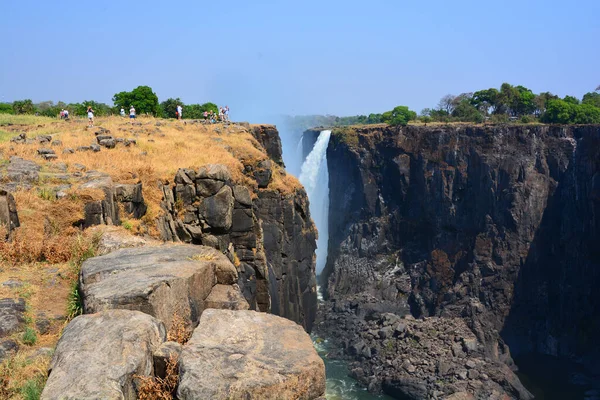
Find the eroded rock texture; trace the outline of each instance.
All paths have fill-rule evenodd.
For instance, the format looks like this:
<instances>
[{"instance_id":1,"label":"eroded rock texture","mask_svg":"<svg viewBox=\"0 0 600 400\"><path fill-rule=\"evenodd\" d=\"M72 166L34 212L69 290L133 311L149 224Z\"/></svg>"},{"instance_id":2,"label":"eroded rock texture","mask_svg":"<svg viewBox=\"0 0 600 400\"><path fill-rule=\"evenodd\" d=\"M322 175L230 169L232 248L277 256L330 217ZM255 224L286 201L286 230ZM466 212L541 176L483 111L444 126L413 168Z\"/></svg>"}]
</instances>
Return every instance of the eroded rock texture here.
<instances>
[{"instance_id":1,"label":"eroded rock texture","mask_svg":"<svg viewBox=\"0 0 600 400\"><path fill-rule=\"evenodd\" d=\"M269 314L251 311L207 310L203 315L199 326L188 343L184 345L180 358L180 381L178 391L178 398L184 400L209 399L316 399L325 393L325 365L316 352L308 335L300 326L291 321Z\"/></svg>"},{"instance_id":2,"label":"eroded rock texture","mask_svg":"<svg viewBox=\"0 0 600 400\"><path fill-rule=\"evenodd\" d=\"M66 327L58 343L51 363L49 376L41 397L45 400L60 399L99 399L132 400L137 399L135 376L153 376L153 354L166 339L165 327L161 322L150 316L137 311L119 310L109 310L96 314L78 316Z\"/></svg>"},{"instance_id":3,"label":"eroded rock texture","mask_svg":"<svg viewBox=\"0 0 600 400\"><path fill-rule=\"evenodd\" d=\"M600 128L596 126L572 127L525 126L400 128L378 126L334 131L328 150L330 193L329 257L323 280L330 301L326 306L332 312L323 326L343 326L342 332L362 333L368 320L377 320L384 311L402 315L409 312L416 317L462 318L476 339L481 358L512 364L506 341L515 352L534 350L555 355L575 356L598 354L598 342L590 339L600 333L600 326L591 322L600 312L600 295L594 289L600 282L600 256L597 245L600 241ZM417 377L422 367L406 368L392 364L378 371L373 365L386 365L385 359L372 352L355 358L362 360L367 383L371 381L374 387L387 380L406 381L408 390L418 384L431 396L436 389L430 381ZM487 398L479 388L483 380L467 376L472 391L478 398ZM516 391L515 398L527 398L528 393ZM355 346L348 338L346 346Z\"/></svg>"},{"instance_id":4,"label":"eroded rock texture","mask_svg":"<svg viewBox=\"0 0 600 400\"><path fill-rule=\"evenodd\" d=\"M177 172L173 186L166 184L162 186L163 196L162 206L165 214L159 221L159 228L164 239L214 247L226 254L235 265L239 274L238 283L251 309L269 312L288 318L301 324L310 331L315 317L316 307L316 285L314 251L316 247L316 231L310 218L307 195L302 188L286 193L268 187L271 176L272 160L263 160L254 168L247 169L249 174L256 177L258 189L254 193L246 186L233 184L229 170L223 165L208 165L197 170L181 169ZM268 170L268 176L263 175Z\"/></svg>"}]
</instances>

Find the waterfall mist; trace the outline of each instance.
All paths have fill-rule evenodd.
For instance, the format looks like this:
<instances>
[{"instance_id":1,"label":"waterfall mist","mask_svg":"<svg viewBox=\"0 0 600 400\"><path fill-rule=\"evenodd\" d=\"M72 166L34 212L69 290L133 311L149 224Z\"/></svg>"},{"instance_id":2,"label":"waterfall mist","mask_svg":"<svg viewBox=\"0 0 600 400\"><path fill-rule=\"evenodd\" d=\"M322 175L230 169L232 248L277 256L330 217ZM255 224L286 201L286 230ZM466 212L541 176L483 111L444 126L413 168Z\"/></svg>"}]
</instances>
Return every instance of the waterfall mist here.
<instances>
[{"instance_id":1,"label":"waterfall mist","mask_svg":"<svg viewBox=\"0 0 600 400\"><path fill-rule=\"evenodd\" d=\"M310 212L319 234L316 253L316 271L319 275L324 268L327 259L328 233L329 186L326 153L331 133L329 129L320 132L319 136L313 148L302 165L299 180L304 185L310 201Z\"/></svg>"}]
</instances>

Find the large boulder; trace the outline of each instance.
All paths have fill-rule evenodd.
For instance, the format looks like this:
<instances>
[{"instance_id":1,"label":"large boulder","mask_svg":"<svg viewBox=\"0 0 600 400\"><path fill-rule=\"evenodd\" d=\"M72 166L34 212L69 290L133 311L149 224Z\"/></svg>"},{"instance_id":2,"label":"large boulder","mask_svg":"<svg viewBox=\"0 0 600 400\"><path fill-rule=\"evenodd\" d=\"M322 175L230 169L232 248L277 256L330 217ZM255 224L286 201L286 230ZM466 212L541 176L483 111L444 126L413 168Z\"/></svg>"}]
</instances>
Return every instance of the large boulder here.
<instances>
[{"instance_id":1,"label":"large boulder","mask_svg":"<svg viewBox=\"0 0 600 400\"><path fill-rule=\"evenodd\" d=\"M210 227L216 230L228 231L231 227L232 223L234 200L231 187L227 186L223 186L215 195L204 199L204 200L199 209L199 214L201 218L203 218Z\"/></svg>"},{"instance_id":2,"label":"large boulder","mask_svg":"<svg viewBox=\"0 0 600 400\"><path fill-rule=\"evenodd\" d=\"M188 326L195 326L201 314L206 307L206 300L216 284L232 285L237 282L237 271L228 259L217 250L203 246L185 245L165 245L154 247L142 247L117 250L109 254L88 259L82 265L80 277L80 285L85 313L93 313L108 309L123 309L138 310L149 314L163 321L169 330L175 315L183 319Z\"/></svg>"},{"instance_id":3,"label":"large boulder","mask_svg":"<svg viewBox=\"0 0 600 400\"><path fill-rule=\"evenodd\" d=\"M177 396L181 400L216 399L317 399L325 393L325 370L323 361L316 352L310 338L300 325L286 319L269 314L252 311L211 310L204 311L199 326L188 343L184 347L180 357L180 382Z\"/></svg>"},{"instance_id":4,"label":"large boulder","mask_svg":"<svg viewBox=\"0 0 600 400\"><path fill-rule=\"evenodd\" d=\"M111 310L95 314L79 316L69 323L57 345L50 367L50 372L48 380L41 396L41 400L66 399L79 399L133 400L137 398L134 381L134 375L153 376L153 354L166 339L165 327L160 321L146 314L137 311L119 310Z\"/></svg>"}]
</instances>

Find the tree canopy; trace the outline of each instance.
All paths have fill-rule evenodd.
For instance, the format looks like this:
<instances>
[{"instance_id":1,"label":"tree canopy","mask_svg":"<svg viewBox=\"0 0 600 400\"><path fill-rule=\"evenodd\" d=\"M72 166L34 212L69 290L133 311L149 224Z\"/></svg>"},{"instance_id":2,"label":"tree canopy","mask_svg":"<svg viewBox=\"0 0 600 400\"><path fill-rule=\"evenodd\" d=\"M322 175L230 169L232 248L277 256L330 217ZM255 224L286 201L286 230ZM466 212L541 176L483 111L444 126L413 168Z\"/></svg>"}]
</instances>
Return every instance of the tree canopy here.
<instances>
[{"instance_id":1,"label":"tree canopy","mask_svg":"<svg viewBox=\"0 0 600 400\"><path fill-rule=\"evenodd\" d=\"M159 105L158 98L149 86L139 86L130 92L125 92L125 91L117 93L113 96L112 100L116 108L122 108L129 109L130 106L134 106L138 115L141 114L149 114L155 116L161 116L161 109Z\"/></svg>"}]
</instances>

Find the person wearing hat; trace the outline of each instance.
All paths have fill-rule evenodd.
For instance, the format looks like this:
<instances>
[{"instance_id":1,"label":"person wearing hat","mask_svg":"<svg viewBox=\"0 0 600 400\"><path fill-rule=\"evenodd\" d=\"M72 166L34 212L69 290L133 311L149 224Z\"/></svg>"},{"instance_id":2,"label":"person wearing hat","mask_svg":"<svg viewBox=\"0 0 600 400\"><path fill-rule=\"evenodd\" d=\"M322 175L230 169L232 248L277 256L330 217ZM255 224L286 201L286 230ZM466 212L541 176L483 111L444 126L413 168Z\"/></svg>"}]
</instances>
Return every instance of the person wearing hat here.
<instances>
[{"instance_id":1,"label":"person wearing hat","mask_svg":"<svg viewBox=\"0 0 600 400\"><path fill-rule=\"evenodd\" d=\"M94 125L94 114L93 110L91 106L88 106L87 111L89 123L88 122L88 127L93 127Z\"/></svg>"}]
</instances>

